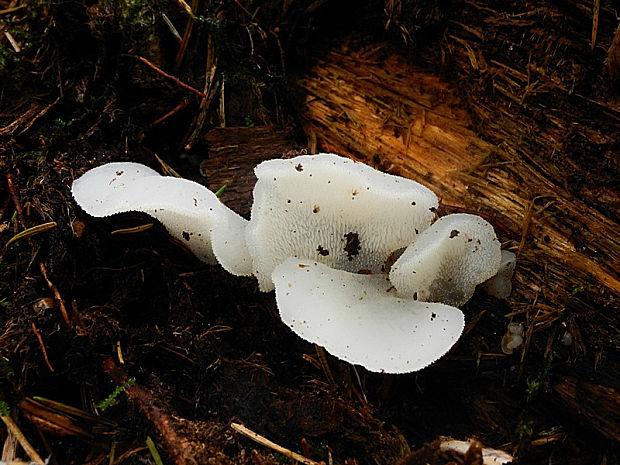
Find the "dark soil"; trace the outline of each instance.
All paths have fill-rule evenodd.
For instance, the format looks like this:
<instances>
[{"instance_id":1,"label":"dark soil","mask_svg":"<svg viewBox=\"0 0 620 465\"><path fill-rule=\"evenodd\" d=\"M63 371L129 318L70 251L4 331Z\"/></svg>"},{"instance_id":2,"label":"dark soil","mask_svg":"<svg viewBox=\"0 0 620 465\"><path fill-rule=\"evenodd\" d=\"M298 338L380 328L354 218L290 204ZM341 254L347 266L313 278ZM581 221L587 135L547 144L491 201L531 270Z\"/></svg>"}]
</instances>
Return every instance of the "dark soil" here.
<instances>
[{"instance_id":1,"label":"dark soil","mask_svg":"<svg viewBox=\"0 0 620 465\"><path fill-rule=\"evenodd\" d=\"M327 463L392 464L441 435L464 439L475 435L487 446L507 450L523 463L612 464L620 460L617 416L603 426L553 392L566 376L609 387L613 399L620 388L617 368L606 373L595 367L618 360L619 336L589 347L555 345L550 357L544 339L539 338L527 357L501 355L499 344L511 306L480 291L464 308L467 320L478 322L448 355L427 369L408 375L382 375L351 367L298 338L280 322L272 293L260 294L254 279L233 277L216 266L207 266L167 235L161 224L129 235L112 232L153 222L148 216L135 213L100 219L89 217L71 200L70 183L88 169L110 161L130 160L161 169L156 154L183 177L207 184L199 169L210 153L205 133L222 123L219 81L225 77L225 125L285 127L292 151L306 148L296 80L323 50L344 44L344 34L366 34L365 41L390 41L405 54L437 44L451 10L450 2L404 2L400 16L388 8L398 2L369 2L361 9L356 2L262 2L195 2L197 18L192 21L176 2L134 1L123 6L104 0L99 2L23 2L24 8L0 15L0 22L22 46L19 54L3 36L0 52L0 74L3 84L0 106L0 242L2 246L20 230L53 221L56 226L38 235L25 238L0 250L0 415L8 408L26 437L49 463L108 463L111 452L117 458L153 438L166 463L281 463L290 460L231 431L230 422L240 423L283 446ZM570 151L558 168L578 181L573 189L585 191L597 184L611 191L613 172ZM588 314L617 306L614 295L601 298L576 289L568 290L564 307L576 321L588 322ZM24 407L24 400L41 397L78 408L93 415L80 423L80 432L69 430L61 407L56 417ZM203 109L196 95L134 58L140 56L208 96L209 104ZM182 34L188 23L187 50L179 59L179 45L164 22L164 12ZM96 406L128 379L132 387L105 409ZM122 463L154 463L150 452L139 449ZM210 62L216 69L212 88L205 87L205 66ZM609 39L612 21L606 14L599 33ZM599 329L582 324L591 342ZM560 338L567 328L556 326L552 338ZM12 2L0 1L0 10L14 7ZM7 441L7 432L0 427L0 443ZM70 324L65 323L60 306L64 304ZM600 198L599 209L614 210ZM394 20L385 31L386 13ZM334 33L346 15L347 26ZM98 415L113 422L100 425ZM580 64L583 73L595 72Z\"/></svg>"}]
</instances>

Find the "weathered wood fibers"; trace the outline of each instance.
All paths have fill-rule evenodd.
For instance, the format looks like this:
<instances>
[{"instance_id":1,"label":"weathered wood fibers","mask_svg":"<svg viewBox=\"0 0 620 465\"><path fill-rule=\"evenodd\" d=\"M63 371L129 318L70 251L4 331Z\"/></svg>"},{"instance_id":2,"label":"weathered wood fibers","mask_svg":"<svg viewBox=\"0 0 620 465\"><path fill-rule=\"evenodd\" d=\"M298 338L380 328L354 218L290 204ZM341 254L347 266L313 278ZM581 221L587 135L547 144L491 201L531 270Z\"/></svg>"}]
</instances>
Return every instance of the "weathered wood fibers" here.
<instances>
[{"instance_id":1,"label":"weathered wood fibers","mask_svg":"<svg viewBox=\"0 0 620 465\"><path fill-rule=\"evenodd\" d=\"M307 92L306 105L307 130L316 138L321 149L348 155L376 166L388 172L405 176L422 182L437 192L443 204L486 214L501 224L500 237L510 249L519 253L515 301L533 303L539 294L558 305L572 289L585 287L602 296L620 295L618 272L620 239L616 223L571 194L562 186L552 182L545 166L519 156L507 146L489 143L477 136L471 126L471 119L452 87L432 73L410 65L404 59L377 46L357 53L344 54L334 51L318 62L308 77L298 83Z\"/></svg>"},{"instance_id":2,"label":"weathered wood fibers","mask_svg":"<svg viewBox=\"0 0 620 465\"><path fill-rule=\"evenodd\" d=\"M250 213L252 202L252 192L256 179L253 172L253 167L265 160L279 158L293 150L294 145L288 136L288 132L263 126L257 127L242 127L214 128L207 134L205 138L209 148L209 156L200 165L201 171L206 178L208 188L215 192L225 184L226 188L220 197L225 204L240 214L246 216Z\"/></svg>"},{"instance_id":3,"label":"weathered wood fibers","mask_svg":"<svg viewBox=\"0 0 620 465\"><path fill-rule=\"evenodd\" d=\"M599 282L618 293L618 221L620 217L620 193L617 188L620 171L620 100L614 96L612 77L604 62L609 61L618 22L612 2L605 0L593 4L584 0L569 0L565 2L541 1L533 8L530 2L503 4L484 1L478 2L460 2L450 11L448 24L440 46L452 69L451 81L460 83L459 94L463 96L481 137L501 147L512 159L522 160L544 178L548 187L558 192L573 208L566 214L562 211L550 212L565 230L575 249L591 260L569 254L565 262L570 269L588 270ZM611 281L587 262L595 262L608 269ZM608 232L610 236L601 242L596 237Z\"/></svg>"},{"instance_id":4,"label":"weathered wood fibers","mask_svg":"<svg viewBox=\"0 0 620 465\"><path fill-rule=\"evenodd\" d=\"M620 442L620 393L613 389L593 383L582 381L572 377L565 377L561 382L554 386L554 390L559 394L561 398L568 406L581 414L597 429L604 435L609 438Z\"/></svg>"},{"instance_id":5,"label":"weathered wood fibers","mask_svg":"<svg viewBox=\"0 0 620 465\"><path fill-rule=\"evenodd\" d=\"M400 57L379 46L356 53L332 52L316 63L311 73L298 84L306 91L307 130L311 139L316 138L320 151L331 151L362 160L385 171L417 180L435 190L447 211L465 210L486 215L495 226L504 247L519 253L513 291L509 302L514 310L508 317L524 318L527 330L521 362L535 339L537 350L529 349L534 366L545 363L552 346L559 347L565 324L572 336L572 357L587 355L576 373L596 379L600 384L617 387L618 380L616 335L620 333L620 315L616 304L620 289L618 278L620 231L616 223L590 204L553 180L558 173L548 173L554 166L532 156L523 156L524 142L516 151L509 142L494 144L484 140L473 130L470 116L457 96L456 90L431 72L413 66ZM609 427L590 412L574 411L600 431ZM583 300L571 296L577 288L585 290L589 296ZM556 390L570 408L574 406L569 395L561 393L561 384ZM608 359L594 373L604 352ZM603 434L613 438L615 430L611 428Z\"/></svg>"}]
</instances>

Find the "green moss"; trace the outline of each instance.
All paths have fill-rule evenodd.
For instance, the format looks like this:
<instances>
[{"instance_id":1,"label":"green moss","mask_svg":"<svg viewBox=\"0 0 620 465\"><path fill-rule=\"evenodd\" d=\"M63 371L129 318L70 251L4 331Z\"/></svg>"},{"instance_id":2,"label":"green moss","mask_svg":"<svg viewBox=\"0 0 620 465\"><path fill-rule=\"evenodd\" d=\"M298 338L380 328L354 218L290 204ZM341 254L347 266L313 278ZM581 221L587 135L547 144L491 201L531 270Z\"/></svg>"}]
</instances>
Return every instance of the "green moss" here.
<instances>
[{"instance_id":1,"label":"green moss","mask_svg":"<svg viewBox=\"0 0 620 465\"><path fill-rule=\"evenodd\" d=\"M57 118L53 120L53 124L59 129L64 129L69 127L74 124L77 120L77 118L73 118L67 121L66 121L61 118Z\"/></svg>"},{"instance_id":2,"label":"green moss","mask_svg":"<svg viewBox=\"0 0 620 465\"><path fill-rule=\"evenodd\" d=\"M214 15L210 15L204 16L201 15L197 15L193 17L196 21L202 23L206 25L213 30L221 30L222 24L220 20Z\"/></svg>"},{"instance_id":3,"label":"green moss","mask_svg":"<svg viewBox=\"0 0 620 465\"><path fill-rule=\"evenodd\" d=\"M274 453L274 459L279 463L283 464L287 464L292 463L292 460L287 456L278 452Z\"/></svg>"},{"instance_id":4,"label":"green moss","mask_svg":"<svg viewBox=\"0 0 620 465\"><path fill-rule=\"evenodd\" d=\"M0 355L0 381L9 381L13 378L14 374L14 372L12 368L9 364L8 359Z\"/></svg>"},{"instance_id":5,"label":"green moss","mask_svg":"<svg viewBox=\"0 0 620 465\"><path fill-rule=\"evenodd\" d=\"M533 436L534 430L535 425L533 421L526 421L522 420L517 427L516 432L518 436L521 440L525 439L526 440Z\"/></svg>"},{"instance_id":6,"label":"green moss","mask_svg":"<svg viewBox=\"0 0 620 465\"><path fill-rule=\"evenodd\" d=\"M5 401L1 400L0 401L0 416L9 416L10 412L10 410L9 406Z\"/></svg>"},{"instance_id":7,"label":"green moss","mask_svg":"<svg viewBox=\"0 0 620 465\"><path fill-rule=\"evenodd\" d=\"M103 411L115 403L117 398L119 394L123 392L136 382L135 378L129 378L125 384L116 387L112 393L104 400L97 404L97 408Z\"/></svg>"},{"instance_id":8,"label":"green moss","mask_svg":"<svg viewBox=\"0 0 620 465\"><path fill-rule=\"evenodd\" d=\"M550 377L552 365L551 366L552 360L550 356L549 359L543 370L534 376L531 376L526 379L525 393L526 399L528 403L533 401L538 395L546 389L549 384Z\"/></svg>"}]
</instances>

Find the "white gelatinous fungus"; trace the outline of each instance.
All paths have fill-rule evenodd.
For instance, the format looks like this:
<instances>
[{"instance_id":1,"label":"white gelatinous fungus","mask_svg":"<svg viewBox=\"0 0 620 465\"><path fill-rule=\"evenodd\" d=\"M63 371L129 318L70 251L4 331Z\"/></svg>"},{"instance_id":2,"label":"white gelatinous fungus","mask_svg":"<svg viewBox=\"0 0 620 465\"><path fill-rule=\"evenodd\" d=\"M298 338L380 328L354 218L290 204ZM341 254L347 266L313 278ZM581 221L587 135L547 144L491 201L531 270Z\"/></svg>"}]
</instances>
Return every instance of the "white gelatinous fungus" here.
<instances>
[{"instance_id":1,"label":"white gelatinous fungus","mask_svg":"<svg viewBox=\"0 0 620 465\"><path fill-rule=\"evenodd\" d=\"M484 288L489 295L502 299L509 297L512 291L512 282L511 282L516 263L516 256L513 252L502 250L501 253L501 260L498 273L485 282L482 287Z\"/></svg>"},{"instance_id":2,"label":"white gelatinous fungus","mask_svg":"<svg viewBox=\"0 0 620 465\"><path fill-rule=\"evenodd\" d=\"M268 160L257 166L255 172L258 180L255 186L251 221L247 231L247 243L254 262L254 272L262 291L272 290L271 272L288 256L319 261L335 268L353 272L365 269L378 273L391 253L410 244L431 222L438 204L437 198L431 190L416 182L403 178L382 173L368 166L334 154L303 155L287 160Z\"/></svg>"},{"instance_id":3,"label":"white gelatinous fungus","mask_svg":"<svg viewBox=\"0 0 620 465\"><path fill-rule=\"evenodd\" d=\"M144 165L128 162L106 164L90 170L73 182L72 193L77 203L89 214L96 217L103 217L130 211L144 212L160 221L171 235L185 244L199 259L212 264L219 262L228 271L237 275L251 275L251 260L245 244L245 230L248 222L243 218L222 204L212 191L197 183L179 178L161 176L155 171Z\"/></svg>"},{"instance_id":4,"label":"white gelatinous fungus","mask_svg":"<svg viewBox=\"0 0 620 465\"><path fill-rule=\"evenodd\" d=\"M568 330L566 330L562 336L561 338L561 342L566 346L571 346L573 342L573 338L571 332Z\"/></svg>"},{"instance_id":5,"label":"white gelatinous fungus","mask_svg":"<svg viewBox=\"0 0 620 465\"><path fill-rule=\"evenodd\" d=\"M123 206L118 203L125 204L130 202L124 191L129 188L139 179L147 177L161 177L159 173L145 165L129 162L114 162L105 164L90 170L74 181L72 187L72 193L76 201L85 212L93 216L102 217L113 215Z\"/></svg>"},{"instance_id":6,"label":"white gelatinous fungus","mask_svg":"<svg viewBox=\"0 0 620 465\"><path fill-rule=\"evenodd\" d=\"M400 294L417 300L443 303L456 306L464 304L473 294L476 286L494 276L499 269L501 257L500 246L492 226L479 216L467 214L453 214L442 217L420 235L403 253L391 267L390 280Z\"/></svg>"},{"instance_id":7,"label":"white gelatinous fungus","mask_svg":"<svg viewBox=\"0 0 620 465\"><path fill-rule=\"evenodd\" d=\"M501 346L502 352L506 354L510 354L523 343L524 328L522 323L514 323L512 322L508 324L507 330L503 337L501 342Z\"/></svg>"},{"instance_id":8,"label":"white gelatinous fungus","mask_svg":"<svg viewBox=\"0 0 620 465\"><path fill-rule=\"evenodd\" d=\"M334 269L311 260L302 260L290 257L276 267L272 276L275 284L277 305L282 319L295 333L304 339L322 346L333 355L348 362L361 365L371 371L390 373L404 373L419 370L429 365L446 353L458 339L464 327L463 313L458 309L450 306L401 298L395 295L390 283L384 275L362 275Z\"/></svg>"}]
</instances>

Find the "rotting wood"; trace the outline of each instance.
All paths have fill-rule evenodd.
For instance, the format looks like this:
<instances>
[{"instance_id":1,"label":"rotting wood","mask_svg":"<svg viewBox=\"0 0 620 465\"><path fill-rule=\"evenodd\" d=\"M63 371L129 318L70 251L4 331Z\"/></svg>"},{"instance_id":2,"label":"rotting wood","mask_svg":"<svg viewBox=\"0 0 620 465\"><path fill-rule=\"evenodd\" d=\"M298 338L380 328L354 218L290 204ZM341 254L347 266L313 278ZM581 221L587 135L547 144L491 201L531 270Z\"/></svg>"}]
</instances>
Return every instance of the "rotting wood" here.
<instances>
[{"instance_id":1,"label":"rotting wood","mask_svg":"<svg viewBox=\"0 0 620 465\"><path fill-rule=\"evenodd\" d=\"M558 304L571 289L592 285L600 292L620 295L617 265L620 261L620 239L617 224L551 180L546 166L525 158L507 145L496 145L480 139L472 128L472 120L453 88L432 73L413 66L389 50L381 49L370 60L366 54L362 60L354 53L344 54L333 51L317 62L310 74L298 83L306 92L306 115L308 131L316 135L321 150L343 154L361 160L385 171L417 180L433 189L445 203L495 216L518 236L529 204L534 198L528 232L518 266L517 300L531 300L541 288ZM542 265L547 267L547 273L533 272ZM509 240L507 247L514 250L517 244Z\"/></svg>"},{"instance_id":2,"label":"rotting wood","mask_svg":"<svg viewBox=\"0 0 620 465\"><path fill-rule=\"evenodd\" d=\"M611 81L618 83L620 83L620 23L616 29L612 43L609 48L606 61L608 74Z\"/></svg>"},{"instance_id":3,"label":"rotting wood","mask_svg":"<svg viewBox=\"0 0 620 465\"><path fill-rule=\"evenodd\" d=\"M451 11L454 18L467 23L467 28L463 28L455 21L451 22L440 46L444 55L440 62L427 50L424 55L433 63L444 68L450 62L450 79L456 83L479 133L484 138L525 161L547 177L549 181L615 221L619 221L620 194L617 189L618 157L620 134L620 102L611 91L610 82L604 71L605 52L611 51L614 34L618 24L616 14L607 1L600 4L596 50L590 48L591 37L590 29L578 25L592 17L592 2L569 0L555 5L549 3L533 10L526 5L494 4L492 8L477 8L473 2L459 2ZM523 17L531 20L533 25L527 29L527 33L519 32ZM472 55L485 66L475 67L471 61Z\"/></svg>"},{"instance_id":4,"label":"rotting wood","mask_svg":"<svg viewBox=\"0 0 620 465\"><path fill-rule=\"evenodd\" d=\"M588 382L578 380L572 377L565 377L562 381L553 387L553 389L570 409L578 413L580 417L608 438L616 441L620 441L620 393L612 388Z\"/></svg>"},{"instance_id":5,"label":"rotting wood","mask_svg":"<svg viewBox=\"0 0 620 465\"><path fill-rule=\"evenodd\" d=\"M209 147L209 157L201 163L200 168L207 181L207 187L215 192L225 184L226 188L220 197L223 203L242 215L247 216L250 212L252 201L252 192L256 179L253 172L253 167L263 161L274 158L279 158L293 151L295 147L294 143L289 139L289 132L262 126L257 127L240 127L216 128L207 133L206 140Z\"/></svg>"}]
</instances>

